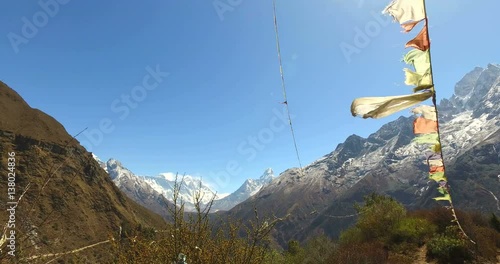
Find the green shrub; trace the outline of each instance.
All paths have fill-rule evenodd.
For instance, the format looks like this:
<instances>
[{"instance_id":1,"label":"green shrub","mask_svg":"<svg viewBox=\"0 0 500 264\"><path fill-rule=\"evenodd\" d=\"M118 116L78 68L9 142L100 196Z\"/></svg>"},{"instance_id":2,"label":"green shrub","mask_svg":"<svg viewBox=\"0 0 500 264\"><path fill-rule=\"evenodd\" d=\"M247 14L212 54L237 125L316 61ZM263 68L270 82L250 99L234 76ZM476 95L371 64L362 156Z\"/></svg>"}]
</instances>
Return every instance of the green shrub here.
<instances>
[{"instance_id":1,"label":"green shrub","mask_svg":"<svg viewBox=\"0 0 500 264\"><path fill-rule=\"evenodd\" d=\"M452 215L450 211L443 207L436 207L429 210L418 210L410 213L409 215L413 217L426 219L427 220L437 226L437 232L441 233L446 231L446 227L450 225L450 223L453 219Z\"/></svg>"},{"instance_id":2,"label":"green shrub","mask_svg":"<svg viewBox=\"0 0 500 264\"><path fill-rule=\"evenodd\" d=\"M300 246L299 242L296 240L291 240L288 242L288 246L287 253L291 255L297 255L301 253L302 249Z\"/></svg>"},{"instance_id":3,"label":"green shrub","mask_svg":"<svg viewBox=\"0 0 500 264\"><path fill-rule=\"evenodd\" d=\"M425 242L425 240L431 236L437 231L437 227L425 219L418 218L412 217L402 219L399 223L397 223L392 231L392 242L397 243L406 242L421 245Z\"/></svg>"},{"instance_id":4,"label":"green shrub","mask_svg":"<svg viewBox=\"0 0 500 264\"><path fill-rule=\"evenodd\" d=\"M339 239L340 244L347 244L360 243L364 241L363 233L361 229L357 227L351 227L341 233Z\"/></svg>"},{"instance_id":5,"label":"green shrub","mask_svg":"<svg viewBox=\"0 0 500 264\"><path fill-rule=\"evenodd\" d=\"M467 241L462 238L460 238L458 228L455 226L449 226L446 230L445 234L439 234L430 240L427 245L428 250L427 255L431 258L437 259L439 263L461 263L472 258L471 254L467 247Z\"/></svg>"},{"instance_id":6,"label":"green shrub","mask_svg":"<svg viewBox=\"0 0 500 264\"><path fill-rule=\"evenodd\" d=\"M362 232L366 239L370 240L373 239L378 239L383 241L387 241L390 235L387 231L392 229L398 222L406 216L406 210L403 205L391 197L374 194L365 197L365 206L356 206L356 208L360 214L360 216L356 225Z\"/></svg>"}]
</instances>

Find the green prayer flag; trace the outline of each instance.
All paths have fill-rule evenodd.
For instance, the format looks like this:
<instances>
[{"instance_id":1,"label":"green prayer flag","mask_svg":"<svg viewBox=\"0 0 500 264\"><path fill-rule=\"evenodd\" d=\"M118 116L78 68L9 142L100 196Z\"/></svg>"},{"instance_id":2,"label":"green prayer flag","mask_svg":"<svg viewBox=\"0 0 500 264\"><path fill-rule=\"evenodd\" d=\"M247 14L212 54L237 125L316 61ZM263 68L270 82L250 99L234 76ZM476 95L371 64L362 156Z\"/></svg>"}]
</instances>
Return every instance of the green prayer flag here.
<instances>
[{"instance_id":1,"label":"green prayer flag","mask_svg":"<svg viewBox=\"0 0 500 264\"><path fill-rule=\"evenodd\" d=\"M443 195L445 196L433 198L434 200L439 201L450 201L451 203L451 196L448 194Z\"/></svg>"},{"instance_id":2,"label":"green prayer flag","mask_svg":"<svg viewBox=\"0 0 500 264\"><path fill-rule=\"evenodd\" d=\"M431 179L437 182L443 181L447 181L446 176L445 178L444 172L434 172L436 173L429 174L429 179Z\"/></svg>"},{"instance_id":3,"label":"green prayer flag","mask_svg":"<svg viewBox=\"0 0 500 264\"><path fill-rule=\"evenodd\" d=\"M448 193L448 191L443 187L438 187L439 194L440 193L444 195Z\"/></svg>"},{"instance_id":4,"label":"green prayer flag","mask_svg":"<svg viewBox=\"0 0 500 264\"><path fill-rule=\"evenodd\" d=\"M414 139L412 141L417 143L420 144L435 144L439 143L438 138L438 134L436 133L431 133L427 134L423 134L418 136Z\"/></svg>"}]
</instances>

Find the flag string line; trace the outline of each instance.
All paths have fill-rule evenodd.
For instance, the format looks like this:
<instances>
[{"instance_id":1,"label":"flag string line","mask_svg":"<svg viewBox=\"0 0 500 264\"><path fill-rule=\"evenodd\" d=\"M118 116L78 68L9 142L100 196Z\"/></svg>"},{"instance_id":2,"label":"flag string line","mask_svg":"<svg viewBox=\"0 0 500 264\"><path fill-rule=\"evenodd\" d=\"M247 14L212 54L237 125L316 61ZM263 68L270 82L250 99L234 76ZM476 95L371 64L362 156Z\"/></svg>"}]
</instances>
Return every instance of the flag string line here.
<instances>
[{"instance_id":1,"label":"flag string line","mask_svg":"<svg viewBox=\"0 0 500 264\"><path fill-rule=\"evenodd\" d=\"M431 50L431 46L430 44L428 49L429 55L429 67L431 78L432 89L433 91L432 98L432 102L435 110L437 129L437 133L442 162L443 162L443 169L446 177L446 170L443 152L443 146L441 142L441 137L439 121L438 114L437 102L436 97L436 91L434 81L434 77L433 72ZM476 244L476 242L471 239L466 233L462 227L459 221L454 208L449 187L448 181L446 178L446 186L448 193L450 196L449 204L450 202L450 209L452 213L453 218L453 222L455 222L462 233L471 243ZM429 25L426 5L426 1L422 0L423 2L423 7L425 19L425 26L427 27L426 34L427 39L430 41Z\"/></svg>"},{"instance_id":2,"label":"flag string line","mask_svg":"<svg viewBox=\"0 0 500 264\"><path fill-rule=\"evenodd\" d=\"M286 90L283 67L282 63L279 38L277 18L276 11L276 0L273 0L273 6L274 26L276 38L276 42L278 58L280 70L281 80L281 84L283 92L284 102L287 114L293 141L296 154L300 169L301 172L303 172L303 169L296 141L295 133L293 128L289 107L286 91Z\"/></svg>"}]
</instances>

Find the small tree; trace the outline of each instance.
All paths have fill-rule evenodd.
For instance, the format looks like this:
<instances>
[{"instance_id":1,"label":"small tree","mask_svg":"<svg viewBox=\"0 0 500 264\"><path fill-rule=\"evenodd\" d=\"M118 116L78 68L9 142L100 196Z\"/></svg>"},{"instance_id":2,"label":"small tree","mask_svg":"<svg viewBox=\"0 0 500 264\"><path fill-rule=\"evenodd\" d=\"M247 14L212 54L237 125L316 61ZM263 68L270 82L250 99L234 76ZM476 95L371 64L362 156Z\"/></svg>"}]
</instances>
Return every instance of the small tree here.
<instances>
[{"instance_id":1,"label":"small tree","mask_svg":"<svg viewBox=\"0 0 500 264\"><path fill-rule=\"evenodd\" d=\"M356 225L361 231L366 240L381 239L379 240L386 242L390 237L390 233L388 231L393 229L395 225L399 223L406 215L406 210L404 206L391 197L376 194L372 193L364 198L365 202L364 206L356 205L354 206L360 215Z\"/></svg>"}]
</instances>

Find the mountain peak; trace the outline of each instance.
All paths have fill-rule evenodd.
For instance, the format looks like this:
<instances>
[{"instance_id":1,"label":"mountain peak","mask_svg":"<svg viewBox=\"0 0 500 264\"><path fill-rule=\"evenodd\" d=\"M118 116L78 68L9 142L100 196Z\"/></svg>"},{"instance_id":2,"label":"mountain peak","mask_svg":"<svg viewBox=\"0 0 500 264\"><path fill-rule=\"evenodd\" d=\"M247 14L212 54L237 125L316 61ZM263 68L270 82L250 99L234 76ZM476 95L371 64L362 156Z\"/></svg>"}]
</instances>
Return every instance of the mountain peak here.
<instances>
[{"instance_id":1,"label":"mountain peak","mask_svg":"<svg viewBox=\"0 0 500 264\"><path fill-rule=\"evenodd\" d=\"M481 74L485 69L481 67L475 67L475 68L464 76L455 86L454 92L457 97L467 97L472 91L471 87L474 87L478 79Z\"/></svg>"},{"instance_id":2,"label":"mountain peak","mask_svg":"<svg viewBox=\"0 0 500 264\"><path fill-rule=\"evenodd\" d=\"M496 64L490 63L487 65L487 69L496 68L500 68L500 64Z\"/></svg>"},{"instance_id":3,"label":"mountain peak","mask_svg":"<svg viewBox=\"0 0 500 264\"><path fill-rule=\"evenodd\" d=\"M161 173L160 172L159 177L165 178L163 179L173 182L176 180L176 174L172 173ZM177 174L177 179L180 181L182 178L182 176L178 176Z\"/></svg>"},{"instance_id":4,"label":"mountain peak","mask_svg":"<svg viewBox=\"0 0 500 264\"><path fill-rule=\"evenodd\" d=\"M262 175L261 175L259 179L262 181L269 182L275 177L274 173L272 168L267 168L269 169L266 169Z\"/></svg>"},{"instance_id":5,"label":"mountain peak","mask_svg":"<svg viewBox=\"0 0 500 264\"><path fill-rule=\"evenodd\" d=\"M114 167L120 167L124 169L127 169L125 168L124 168L121 162L113 158L110 158L107 162L108 165Z\"/></svg>"}]
</instances>

